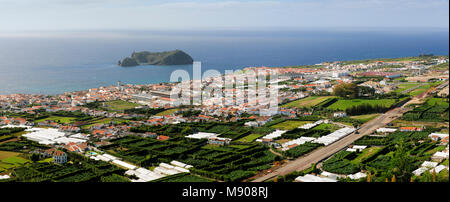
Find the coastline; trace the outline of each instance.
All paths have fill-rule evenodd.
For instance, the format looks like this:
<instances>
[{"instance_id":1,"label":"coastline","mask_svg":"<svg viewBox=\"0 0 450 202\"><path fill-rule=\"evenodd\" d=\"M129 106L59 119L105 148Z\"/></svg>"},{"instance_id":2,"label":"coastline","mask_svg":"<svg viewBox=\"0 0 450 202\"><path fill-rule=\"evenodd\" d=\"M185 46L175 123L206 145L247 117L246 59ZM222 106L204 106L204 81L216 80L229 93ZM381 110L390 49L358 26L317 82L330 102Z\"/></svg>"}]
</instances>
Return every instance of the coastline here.
<instances>
[{"instance_id":1,"label":"coastline","mask_svg":"<svg viewBox=\"0 0 450 202\"><path fill-rule=\"evenodd\" d=\"M119 81L124 84L135 85L152 85L162 83L169 83L170 75L168 75L166 79L161 80L158 82L127 82L122 80L112 81L108 84L100 84L96 85L86 88L82 88L66 91L60 90L60 93L1 93L0 89L0 96L3 95L21 94L28 95L43 95L56 96L63 95L66 93L88 91L89 89L114 86ZM125 69L114 67L114 64L108 64L111 68L115 68L120 69L127 71L133 69L137 70L141 69L145 69L150 70L156 69L156 71L161 70L172 70L183 69L188 71L191 76L192 74L192 65L172 65L168 66L154 65L142 65L134 67L128 68L123 68ZM404 57L394 57L372 58L368 58L352 60L344 60L338 62L349 63L353 63L356 61L366 61L389 60L399 60L413 58L419 56L406 56ZM337 62L335 61L321 61L320 63L312 64L303 64L287 66L273 67L279 68L283 68L296 67L305 68L317 66L320 66L320 64L328 62ZM246 66L248 67L236 68L230 68L235 71L238 70L242 70L246 68L250 68L253 66ZM206 68L202 68L202 73L210 69L215 69L212 67L208 67ZM436 57L448 57L448 53L447 55L433 55ZM223 69L221 72L222 76L224 74Z\"/></svg>"}]
</instances>

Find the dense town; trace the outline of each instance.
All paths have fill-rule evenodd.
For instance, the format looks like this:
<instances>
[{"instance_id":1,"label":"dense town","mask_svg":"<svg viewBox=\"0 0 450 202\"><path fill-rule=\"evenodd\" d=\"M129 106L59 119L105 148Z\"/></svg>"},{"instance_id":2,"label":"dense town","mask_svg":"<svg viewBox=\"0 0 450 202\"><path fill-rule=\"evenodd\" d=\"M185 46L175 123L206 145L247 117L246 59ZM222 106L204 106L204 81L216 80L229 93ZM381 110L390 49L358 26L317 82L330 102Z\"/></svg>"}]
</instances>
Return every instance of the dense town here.
<instances>
[{"instance_id":1,"label":"dense town","mask_svg":"<svg viewBox=\"0 0 450 202\"><path fill-rule=\"evenodd\" d=\"M292 182L328 182L347 181L351 182L390 181L425 182L448 181L449 131L449 87L448 56L423 56L407 58L326 62L314 65L286 67L249 67L235 73L201 80L200 91L194 90L189 98L202 95L202 90L209 86L219 90L222 96L202 100L202 105L185 104L171 96L171 91L183 82L135 85L118 83L116 85L54 95L42 95L22 94L0 95L0 181L11 182L76 182L91 181L114 182L203 182L219 181ZM267 70L279 75L275 81L270 80L269 88L277 88L278 109L275 114L268 115L262 112L268 107L271 98L258 97L253 104L246 98L252 93L250 81L245 77L251 72L268 76ZM246 80L246 86L235 86L228 89L214 80ZM225 102L225 96L231 96L232 104ZM190 85L194 81L182 81Z\"/></svg>"}]
</instances>

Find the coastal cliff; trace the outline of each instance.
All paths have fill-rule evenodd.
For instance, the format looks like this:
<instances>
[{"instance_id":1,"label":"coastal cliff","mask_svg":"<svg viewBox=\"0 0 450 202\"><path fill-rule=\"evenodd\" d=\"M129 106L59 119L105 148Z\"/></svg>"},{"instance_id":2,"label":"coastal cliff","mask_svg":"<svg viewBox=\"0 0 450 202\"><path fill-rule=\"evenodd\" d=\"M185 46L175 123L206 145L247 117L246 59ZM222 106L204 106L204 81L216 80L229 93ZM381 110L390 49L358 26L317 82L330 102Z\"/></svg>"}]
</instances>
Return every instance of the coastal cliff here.
<instances>
[{"instance_id":1,"label":"coastal cliff","mask_svg":"<svg viewBox=\"0 0 450 202\"><path fill-rule=\"evenodd\" d=\"M183 51L179 50L173 50L175 51L157 52L150 52L146 51L138 52L133 52L131 57L127 57L121 61L118 62L118 65L122 67L129 67L143 65L185 65L194 63L192 57Z\"/></svg>"}]
</instances>

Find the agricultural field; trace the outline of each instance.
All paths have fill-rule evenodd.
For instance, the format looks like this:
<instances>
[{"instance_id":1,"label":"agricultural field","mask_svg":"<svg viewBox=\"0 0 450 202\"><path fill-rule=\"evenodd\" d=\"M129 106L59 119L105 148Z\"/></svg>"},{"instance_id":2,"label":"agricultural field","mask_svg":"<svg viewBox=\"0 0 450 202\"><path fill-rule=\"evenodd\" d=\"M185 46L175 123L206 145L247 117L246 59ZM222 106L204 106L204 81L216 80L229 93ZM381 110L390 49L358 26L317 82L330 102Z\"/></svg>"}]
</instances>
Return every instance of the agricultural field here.
<instances>
[{"instance_id":1,"label":"agricultural field","mask_svg":"<svg viewBox=\"0 0 450 202\"><path fill-rule=\"evenodd\" d=\"M398 88L392 92L401 93L403 91L413 88L419 85L420 84L414 83L404 83L400 84L397 86Z\"/></svg>"},{"instance_id":2,"label":"agricultural field","mask_svg":"<svg viewBox=\"0 0 450 202\"><path fill-rule=\"evenodd\" d=\"M265 135L261 134L251 134L249 135L248 135L237 140L239 142L244 142L248 143L252 142L257 139Z\"/></svg>"},{"instance_id":3,"label":"agricultural field","mask_svg":"<svg viewBox=\"0 0 450 202\"><path fill-rule=\"evenodd\" d=\"M313 130L326 130L330 132L328 133L331 133L341 128L341 127L338 126L334 124L324 123L321 124L313 128Z\"/></svg>"},{"instance_id":4,"label":"agricultural field","mask_svg":"<svg viewBox=\"0 0 450 202\"><path fill-rule=\"evenodd\" d=\"M125 171L120 168L103 161L97 161L91 160L77 154L69 154L69 158L74 164L68 163L61 165L50 163L33 163L14 169L12 176L11 181L16 182L98 182L102 181L102 178L114 175L123 176Z\"/></svg>"},{"instance_id":5,"label":"agricultural field","mask_svg":"<svg viewBox=\"0 0 450 202\"><path fill-rule=\"evenodd\" d=\"M21 153L4 151L0 151L0 173L10 170L14 168L21 167L30 161L24 158L23 158Z\"/></svg>"},{"instance_id":6,"label":"agricultural field","mask_svg":"<svg viewBox=\"0 0 450 202\"><path fill-rule=\"evenodd\" d=\"M308 97L301 99L285 104L280 107L285 108L290 108L295 107L299 108L306 107L313 107L320 103L325 101L330 98L335 98L335 96L310 96L312 97Z\"/></svg>"},{"instance_id":7,"label":"agricultural field","mask_svg":"<svg viewBox=\"0 0 450 202\"><path fill-rule=\"evenodd\" d=\"M31 141L24 139L19 140L21 141L13 141L0 144L0 151L18 152L21 153L27 153L34 150L39 149L48 149L49 147L45 145L42 145L36 142Z\"/></svg>"},{"instance_id":8,"label":"agricultural field","mask_svg":"<svg viewBox=\"0 0 450 202\"><path fill-rule=\"evenodd\" d=\"M181 109L175 108L177 109L169 109L167 110L156 114L155 116L160 116L171 115L179 111Z\"/></svg>"},{"instance_id":9,"label":"agricultural field","mask_svg":"<svg viewBox=\"0 0 450 202\"><path fill-rule=\"evenodd\" d=\"M128 121L123 119L115 118L99 118L101 119L97 119L89 121L84 125L81 126L82 129L86 129L91 127L97 124L108 124L112 122L113 122L117 124L127 123Z\"/></svg>"},{"instance_id":10,"label":"agricultural field","mask_svg":"<svg viewBox=\"0 0 450 202\"><path fill-rule=\"evenodd\" d=\"M22 135L23 134L27 133L28 132L24 131L25 129L25 128L1 128L0 131L0 143L3 142L13 139Z\"/></svg>"},{"instance_id":11,"label":"agricultural field","mask_svg":"<svg viewBox=\"0 0 450 202\"><path fill-rule=\"evenodd\" d=\"M1 160L11 157L17 156L21 153L16 152L2 151L0 151L0 160Z\"/></svg>"},{"instance_id":12,"label":"agricultural field","mask_svg":"<svg viewBox=\"0 0 450 202\"><path fill-rule=\"evenodd\" d=\"M325 161L322 166L322 170L338 174L352 174L357 172L360 171L359 167L356 163L352 163L352 159L353 160L358 157L358 154L355 152L341 151Z\"/></svg>"},{"instance_id":13,"label":"agricultural field","mask_svg":"<svg viewBox=\"0 0 450 202\"><path fill-rule=\"evenodd\" d=\"M114 101L109 101L104 103L104 108L111 111L117 111L122 112L125 110L129 109L133 109L141 105L138 104L129 102L121 100L116 100Z\"/></svg>"},{"instance_id":14,"label":"agricultural field","mask_svg":"<svg viewBox=\"0 0 450 202\"><path fill-rule=\"evenodd\" d=\"M413 181L426 181L426 177L419 178L411 173L419 167L423 161L428 161L435 152L443 150L447 146L438 145L438 142L433 142L428 138L428 134L441 130L437 128L428 128L421 132L404 132L398 131L385 136L365 136L352 143L355 145L365 145L369 147L361 152L352 152L342 151L334 155L323 163L322 169L329 172L340 174L352 174L364 170L371 173L371 181L382 182L387 179L391 180L393 175L397 176L397 181L405 181L409 182L412 178ZM437 174L438 181L448 181L448 170ZM423 175L428 175L428 172ZM402 157L407 154L405 158ZM402 161L405 163L400 163Z\"/></svg>"},{"instance_id":15,"label":"agricultural field","mask_svg":"<svg viewBox=\"0 0 450 202\"><path fill-rule=\"evenodd\" d=\"M356 164L358 164L365 160L369 157L380 151L383 147L382 147L372 146L374 147L370 147L363 150L357 157L352 160L351 159L351 163Z\"/></svg>"},{"instance_id":16,"label":"agricultural field","mask_svg":"<svg viewBox=\"0 0 450 202\"><path fill-rule=\"evenodd\" d=\"M411 111L407 112L402 118L402 120L408 121L439 122L448 122L449 120L449 114L448 109L450 104L443 99L439 98L430 98L432 99L428 99L426 103L421 105L416 105L415 108Z\"/></svg>"},{"instance_id":17,"label":"agricultural field","mask_svg":"<svg viewBox=\"0 0 450 202\"><path fill-rule=\"evenodd\" d=\"M318 148L324 145L322 144L307 142L307 143L300 145L283 152L284 155L292 158L296 158L306 154Z\"/></svg>"},{"instance_id":18,"label":"agricultural field","mask_svg":"<svg viewBox=\"0 0 450 202\"><path fill-rule=\"evenodd\" d=\"M201 140L182 138L172 138L167 141L159 141L155 139L130 136L117 139L112 141L113 144L101 147L102 150L108 151L114 151L114 155L122 158L127 161L143 167L149 168L163 162L168 162L175 160L195 166L191 173L208 178L212 178L221 181L241 181L254 175L261 170L270 168L273 162L279 160L279 157L271 153L266 146L258 144L234 144L227 146L218 146L210 145L204 146L207 140Z\"/></svg>"},{"instance_id":19,"label":"agricultural field","mask_svg":"<svg viewBox=\"0 0 450 202\"><path fill-rule=\"evenodd\" d=\"M285 121L272 126L270 127L282 130L291 130L299 127L304 125L308 123L312 123L312 121L301 121L287 120Z\"/></svg>"},{"instance_id":20,"label":"agricultural field","mask_svg":"<svg viewBox=\"0 0 450 202\"><path fill-rule=\"evenodd\" d=\"M375 99L377 100L371 99L353 99L349 100L339 99L338 101L334 103L327 107L328 109L337 110L341 110L345 111L345 110L354 106L356 106L364 104L369 104L373 106L378 105L386 107L389 107L395 104L395 99Z\"/></svg>"},{"instance_id":21,"label":"agricultural field","mask_svg":"<svg viewBox=\"0 0 450 202\"><path fill-rule=\"evenodd\" d=\"M414 96L412 97L417 96L427 91L431 86L429 85L425 85L423 86L422 86L408 93L408 95L412 96Z\"/></svg>"},{"instance_id":22,"label":"agricultural field","mask_svg":"<svg viewBox=\"0 0 450 202\"><path fill-rule=\"evenodd\" d=\"M408 93L408 95L412 96L416 96L421 94L425 92L431 88L437 86L443 82L441 81L437 81L439 82L429 83L418 88Z\"/></svg>"},{"instance_id":23,"label":"agricultural field","mask_svg":"<svg viewBox=\"0 0 450 202\"><path fill-rule=\"evenodd\" d=\"M50 117L34 121L36 122L34 123L38 123L43 122L48 120L50 121L54 121L58 123L65 124L69 124L75 122L76 122L77 118L75 117L68 117L54 116L50 116Z\"/></svg>"}]
</instances>

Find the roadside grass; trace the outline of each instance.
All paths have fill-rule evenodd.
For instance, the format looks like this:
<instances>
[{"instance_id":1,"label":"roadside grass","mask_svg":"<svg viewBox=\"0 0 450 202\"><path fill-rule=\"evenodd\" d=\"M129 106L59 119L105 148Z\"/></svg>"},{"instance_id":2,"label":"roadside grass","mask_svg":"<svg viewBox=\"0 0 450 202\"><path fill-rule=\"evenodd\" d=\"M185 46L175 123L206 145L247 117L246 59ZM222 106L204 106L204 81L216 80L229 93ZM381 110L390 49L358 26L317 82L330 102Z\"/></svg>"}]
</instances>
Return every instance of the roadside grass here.
<instances>
[{"instance_id":1,"label":"roadside grass","mask_svg":"<svg viewBox=\"0 0 450 202\"><path fill-rule=\"evenodd\" d=\"M312 107L328 99L329 98L333 98L336 96L311 96L309 97L308 97L301 99L285 104L280 107L285 108L290 108L295 107L299 108L304 107Z\"/></svg>"},{"instance_id":2,"label":"roadside grass","mask_svg":"<svg viewBox=\"0 0 450 202\"><path fill-rule=\"evenodd\" d=\"M339 99L338 101L334 103L327 107L328 109L337 110L345 110L354 106L357 106L363 104L369 104L375 106L375 105L379 105L383 106L388 107L394 104L395 103L395 99L353 99L349 100Z\"/></svg>"},{"instance_id":3,"label":"roadside grass","mask_svg":"<svg viewBox=\"0 0 450 202\"><path fill-rule=\"evenodd\" d=\"M167 110L156 114L155 116L160 116L171 115L180 110L181 109L175 108L177 109L169 109Z\"/></svg>"},{"instance_id":4,"label":"roadside grass","mask_svg":"<svg viewBox=\"0 0 450 202\"><path fill-rule=\"evenodd\" d=\"M252 142L258 138L264 136L264 134L252 134L248 135L237 140L239 142Z\"/></svg>"},{"instance_id":5,"label":"roadside grass","mask_svg":"<svg viewBox=\"0 0 450 202\"><path fill-rule=\"evenodd\" d=\"M116 101L111 101L105 102L105 108L112 111L120 111L122 112L127 109L134 109L136 107L141 106L138 104L129 102L121 100L114 100Z\"/></svg>"},{"instance_id":6,"label":"roadside grass","mask_svg":"<svg viewBox=\"0 0 450 202\"><path fill-rule=\"evenodd\" d=\"M351 118L355 119L360 120L365 123L379 116L381 114L376 113L378 114L371 114L361 115L355 116L351 116Z\"/></svg>"},{"instance_id":7,"label":"roadside grass","mask_svg":"<svg viewBox=\"0 0 450 202\"><path fill-rule=\"evenodd\" d=\"M309 123L313 123L310 121L298 121L289 120L282 122L272 126L270 127L282 130L291 130L299 127L303 125Z\"/></svg>"}]
</instances>

